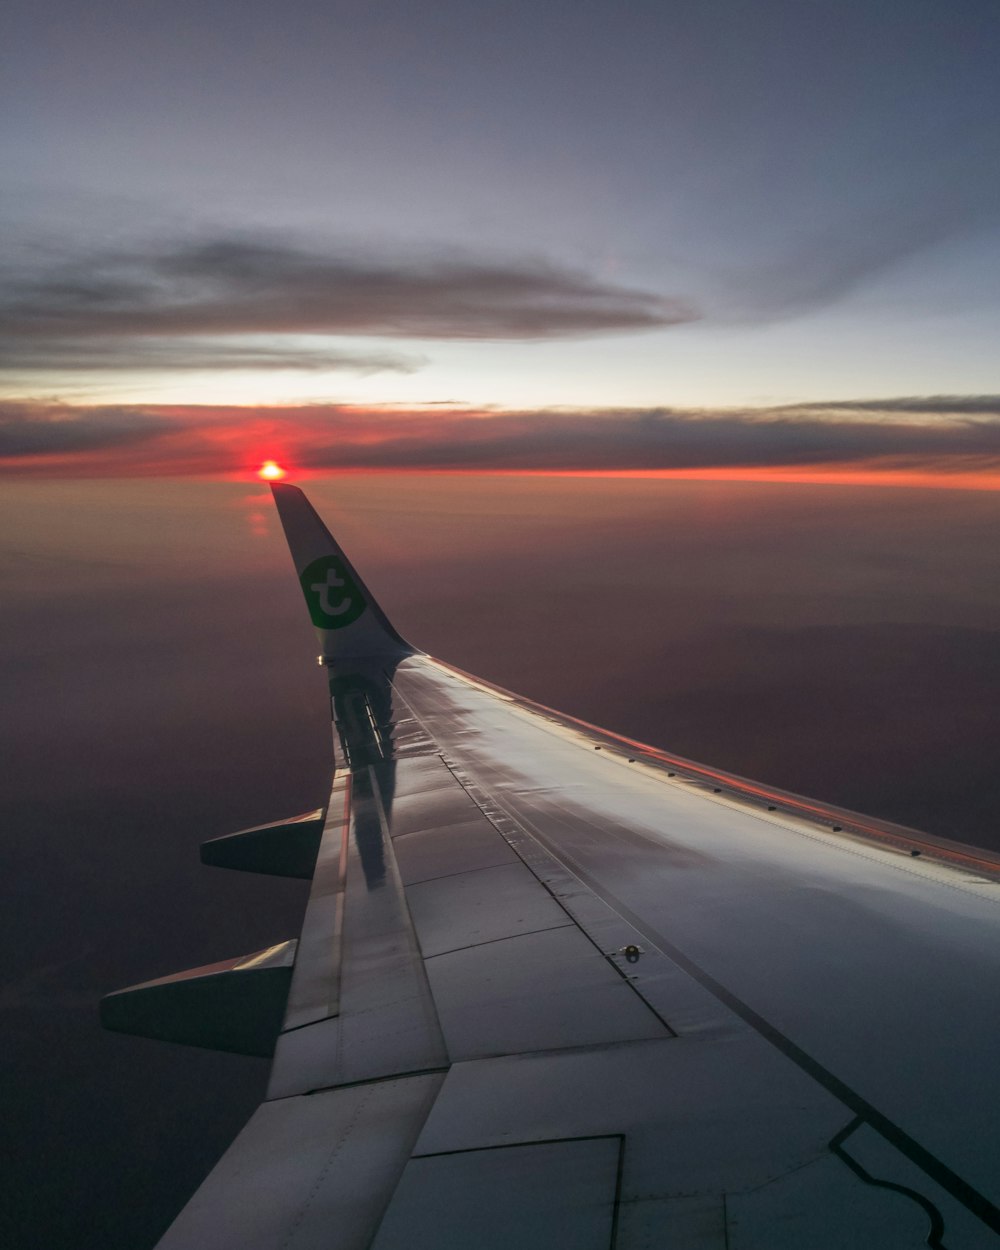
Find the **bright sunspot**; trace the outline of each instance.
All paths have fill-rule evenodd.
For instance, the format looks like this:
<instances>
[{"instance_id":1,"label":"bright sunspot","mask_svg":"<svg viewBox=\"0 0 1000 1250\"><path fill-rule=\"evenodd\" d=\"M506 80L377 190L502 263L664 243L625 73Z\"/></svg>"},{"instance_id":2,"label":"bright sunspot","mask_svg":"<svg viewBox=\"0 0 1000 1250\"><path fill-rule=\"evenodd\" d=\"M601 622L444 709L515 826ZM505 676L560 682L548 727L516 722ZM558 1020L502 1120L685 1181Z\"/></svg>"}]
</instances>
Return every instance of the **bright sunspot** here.
<instances>
[{"instance_id":1,"label":"bright sunspot","mask_svg":"<svg viewBox=\"0 0 1000 1250\"><path fill-rule=\"evenodd\" d=\"M264 462L258 471L258 477L264 480L280 480L286 476L286 471L273 460L269 460Z\"/></svg>"}]
</instances>

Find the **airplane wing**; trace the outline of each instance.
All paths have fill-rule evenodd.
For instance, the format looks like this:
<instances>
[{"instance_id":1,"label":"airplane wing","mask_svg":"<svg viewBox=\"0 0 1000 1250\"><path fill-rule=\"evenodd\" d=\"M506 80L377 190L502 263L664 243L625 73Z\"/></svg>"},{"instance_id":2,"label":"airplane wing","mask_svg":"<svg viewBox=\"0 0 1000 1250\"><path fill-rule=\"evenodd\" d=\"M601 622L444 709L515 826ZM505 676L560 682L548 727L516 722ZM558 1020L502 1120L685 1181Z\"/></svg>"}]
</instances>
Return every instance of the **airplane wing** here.
<instances>
[{"instance_id":1,"label":"airplane wing","mask_svg":"<svg viewBox=\"0 0 1000 1250\"><path fill-rule=\"evenodd\" d=\"M414 649L398 635L300 490L279 484L272 487L327 670L335 732L335 774L327 808L204 844L205 862L312 879L302 932L296 942L110 995L101 1006L106 1024L119 1029L274 1057L267 1098L159 1244L167 1250L483 1250L693 1248L741 1250L989 1246L1000 1232L1000 864L993 855L799 798L618 737L480 682Z\"/></svg>"}]
</instances>

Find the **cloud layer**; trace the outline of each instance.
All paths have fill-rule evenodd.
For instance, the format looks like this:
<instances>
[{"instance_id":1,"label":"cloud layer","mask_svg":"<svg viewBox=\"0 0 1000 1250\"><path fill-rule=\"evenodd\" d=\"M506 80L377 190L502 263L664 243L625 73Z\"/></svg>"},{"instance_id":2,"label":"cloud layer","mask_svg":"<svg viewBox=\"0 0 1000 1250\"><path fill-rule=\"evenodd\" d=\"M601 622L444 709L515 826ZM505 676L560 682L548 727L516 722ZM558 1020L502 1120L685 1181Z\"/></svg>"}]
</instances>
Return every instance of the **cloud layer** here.
<instances>
[{"instance_id":1,"label":"cloud layer","mask_svg":"<svg viewBox=\"0 0 1000 1250\"><path fill-rule=\"evenodd\" d=\"M538 260L481 260L456 254L425 258L346 255L253 238L221 238L205 242L179 243L147 251L115 252L58 260L5 274L0 297L0 346L8 372L46 369L177 368L194 355L193 368L407 368L414 362L388 354L357 354L281 342L280 336L312 335L465 340L538 340L657 328L695 319L696 313L685 303L599 280L581 271ZM250 336L238 343L217 342L227 337Z\"/></svg>"},{"instance_id":2,"label":"cloud layer","mask_svg":"<svg viewBox=\"0 0 1000 1250\"><path fill-rule=\"evenodd\" d=\"M437 407L402 410L319 405L294 407L89 407L25 402L0 405L0 462L8 471L69 474L128 474L225 473L245 470L261 457L276 457L298 470L361 469L580 472L683 471L869 465L886 472L1000 473L1000 396L942 396L850 401L749 410L588 410L490 411Z\"/></svg>"}]
</instances>

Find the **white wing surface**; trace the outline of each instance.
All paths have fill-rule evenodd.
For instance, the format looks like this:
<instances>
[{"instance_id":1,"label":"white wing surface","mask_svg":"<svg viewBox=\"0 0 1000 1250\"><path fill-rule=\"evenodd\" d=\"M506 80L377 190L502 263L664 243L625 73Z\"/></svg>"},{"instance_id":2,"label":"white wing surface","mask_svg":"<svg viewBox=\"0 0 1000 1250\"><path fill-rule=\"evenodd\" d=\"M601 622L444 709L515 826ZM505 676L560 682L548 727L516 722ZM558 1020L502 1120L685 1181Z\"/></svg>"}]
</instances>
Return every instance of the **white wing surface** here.
<instances>
[{"instance_id":1,"label":"white wing surface","mask_svg":"<svg viewBox=\"0 0 1000 1250\"><path fill-rule=\"evenodd\" d=\"M313 878L299 942L110 996L103 1009L111 1027L233 1049L274 1049L269 1096L162 1240L167 1250L481 1250L696 1248L751 1250L993 1246L1000 1228L1000 866L991 855L804 800L621 739L479 682L413 649L398 636L301 492L283 484L273 489L328 671L337 742L333 788L327 809L206 844L207 862Z\"/></svg>"}]
</instances>

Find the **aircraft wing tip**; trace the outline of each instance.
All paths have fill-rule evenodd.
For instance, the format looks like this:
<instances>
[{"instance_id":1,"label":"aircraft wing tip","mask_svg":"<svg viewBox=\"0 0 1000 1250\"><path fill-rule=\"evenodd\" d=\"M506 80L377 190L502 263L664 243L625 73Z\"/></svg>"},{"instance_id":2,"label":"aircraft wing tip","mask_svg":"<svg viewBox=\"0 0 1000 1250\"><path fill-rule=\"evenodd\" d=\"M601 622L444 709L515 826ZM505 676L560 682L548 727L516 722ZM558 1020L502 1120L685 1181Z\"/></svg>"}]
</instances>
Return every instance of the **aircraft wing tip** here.
<instances>
[{"instance_id":1,"label":"aircraft wing tip","mask_svg":"<svg viewBox=\"0 0 1000 1250\"><path fill-rule=\"evenodd\" d=\"M274 497L277 501L284 494L286 497L294 495L304 497L303 491L298 487L290 483L280 482L270 482L270 488Z\"/></svg>"}]
</instances>

